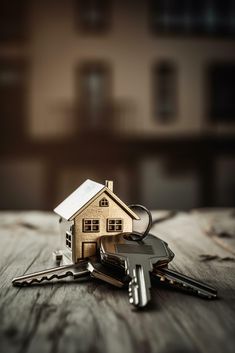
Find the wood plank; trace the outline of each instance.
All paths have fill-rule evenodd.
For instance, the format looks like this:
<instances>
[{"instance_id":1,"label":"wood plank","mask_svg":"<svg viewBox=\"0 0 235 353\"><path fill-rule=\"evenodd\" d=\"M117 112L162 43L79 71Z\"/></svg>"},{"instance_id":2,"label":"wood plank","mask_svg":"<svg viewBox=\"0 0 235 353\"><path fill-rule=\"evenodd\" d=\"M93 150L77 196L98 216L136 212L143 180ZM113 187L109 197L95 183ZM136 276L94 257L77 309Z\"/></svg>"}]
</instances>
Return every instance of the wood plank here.
<instances>
[{"instance_id":1,"label":"wood plank","mask_svg":"<svg viewBox=\"0 0 235 353\"><path fill-rule=\"evenodd\" d=\"M189 213L178 213L164 222L156 223L152 231L168 242L170 247L176 255L170 267L202 280L218 288L219 299L210 301L201 299L154 283L152 292L153 300L149 308L142 311L133 310L129 304L126 290L121 290L97 280L64 281L24 288L16 288L11 286L11 279L17 275L42 269L52 266L52 258L51 253L59 243L59 230L56 216L49 213L38 212L0 213L0 246L1 250L0 265L0 351L5 353L48 352L128 352L233 352L235 341L234 335L235 323L235 262L231 260L220 261L221 258L233 258L233 254L213 240L205 231L203 224L208 223L208 212L196 211ZM154 218L164 216L165 212L153 212ZM200 255L218 255L207 261ZM226 224L227 215L223 213L223 223Z\"/></svg>"}]
</instances>

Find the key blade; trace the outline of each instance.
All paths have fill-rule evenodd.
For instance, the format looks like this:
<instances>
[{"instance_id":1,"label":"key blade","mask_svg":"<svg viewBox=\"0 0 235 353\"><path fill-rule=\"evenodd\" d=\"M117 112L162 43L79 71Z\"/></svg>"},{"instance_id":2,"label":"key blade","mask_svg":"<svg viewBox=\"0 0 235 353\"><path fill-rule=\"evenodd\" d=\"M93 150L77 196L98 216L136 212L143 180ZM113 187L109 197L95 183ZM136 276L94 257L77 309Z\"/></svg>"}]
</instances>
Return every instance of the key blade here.
<instances>
[{"instance_id":1,"label":"key blade","mask_svg":"<svg viewBox=\"0 0 235 353\"><path fill-rule=\"evenodd\" d=\"M131 295L130 302L136 306L141 307L143 307L147 305L147 304L150 300L150 285L146 277L149 277L149 274L145 274L143 266L137 265L133 271L133 277L131 285L132 289L132 291L128 293ZM131 299L131 298L133 298L133 303Z\"/></svg>"},{"instance_id":2,"label":"key blade","mask_svg":"<svg viewBox=\"0 0 235 353\"><path fill-rule=\"evenodd\" d=\"M71 276L75 278L81 277L89 275L89 271L87 268L87 262L83 262L81 263L73 264L56 267L49 269L17 277L12 280L12 284L15 286L25 286L30 285L34 283L40 283L44 281L49 281L55 278L60 279Z\"/></svg>"},{"instance_id":3,"label":"key blade","mask_svg":"<svg viewBox=\"0 0 235 353\"><path fill-rule=\"evenodd\" d=\"M137 264L133 266L129 265L128 268L129 275L130 275L132 279L129 285L129 302L135 306L141 308L141 307L145 307L150 300L151 298L150 291L151 285L149 272L147 266Z\"/></svg>"},{"instance_id":4,"label":"key blade","mask_svg":"<svg viewBox=\"0 0 235 353\"><path fill-rule=\"evenodd\" d=\"M217 296L217 290L214 288L204 283L182 274L170 269L166 268L155 268L153 272L153 274L157 275L161 279L159 280L164 280L175 287L181 288L194 293L200 296L205 297L209 299L216 298Z\"/></svg>"}]
</instances>

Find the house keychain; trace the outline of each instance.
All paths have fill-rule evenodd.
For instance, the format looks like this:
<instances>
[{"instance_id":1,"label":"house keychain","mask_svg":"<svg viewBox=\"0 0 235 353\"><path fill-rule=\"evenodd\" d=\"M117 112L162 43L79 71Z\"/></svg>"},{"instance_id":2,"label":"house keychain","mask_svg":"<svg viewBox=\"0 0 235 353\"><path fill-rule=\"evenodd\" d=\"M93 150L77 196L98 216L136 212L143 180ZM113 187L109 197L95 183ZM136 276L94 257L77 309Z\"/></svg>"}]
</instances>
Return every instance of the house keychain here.
<instances>
[{"instance_id":1,"label":"house keychain","mask_svg":"<svg viewBox=\"0 0 235 353\"><path fill-rule=\"evenodd\" d=\"M57 256L58 261L63 256L63 263L72 262L74 263L97 254L99 239L101 235L112 235L123 232L133 232L133 220L139 220L139 216L135 213L119 198L113 192L113 181L106 181L105 185L100 184L88 179L68 197L54 209L54 212L60 216L60 224L62 235L66 237L64 240L64 249Z\"/></svg>"},{"instance_id":2,"label":"house keychain","mask_svg":"<svg viewBox=\"0 0 235 353\"><path fill-rule=\"evenodd\" d=\"M134 205L128 206L113 193L113 181L108 181L103 185L87 179L82 185L53 210L60 216L60 226L64 242L63 249L54 253L55 259L59 266L46 270L12 279L13 285L29 285L56 278L58 279L70 276L74 279L85 276L91 277L102 280L118 287L129 286L129 302L139 308L146 306L150 299L151 277L157 278L159 284L164 281L174 288L181 288L205 298L215 298L217 294L216 290L212 287L169 269L168 264L174 259L174 254L163 240L149 233L152 225L152 217L150 211L141 205ZM132 209L140 209L148 214L148 224L144 232L133 231L133 221L141 219Z\"/></svg>"}]
</instances>

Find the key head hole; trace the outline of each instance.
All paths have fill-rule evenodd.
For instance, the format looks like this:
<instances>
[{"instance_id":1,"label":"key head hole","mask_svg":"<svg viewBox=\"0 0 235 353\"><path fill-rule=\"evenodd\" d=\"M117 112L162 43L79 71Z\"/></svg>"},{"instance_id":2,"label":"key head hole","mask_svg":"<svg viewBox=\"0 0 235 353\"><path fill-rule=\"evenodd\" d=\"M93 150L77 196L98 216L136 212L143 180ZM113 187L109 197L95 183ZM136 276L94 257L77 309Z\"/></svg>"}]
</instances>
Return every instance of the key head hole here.
<instances>
[{"instance_id":1,"label":"key head hole","mask_svg":"<svg viewBox=\"0 0 235 353\"><path fill-rule=\"evenodd\" d=\"M145 206L138 204L131 204L133 205L129 205L130 210L131 209L135 209L135 213L137 209L138 210L140 219L137 221L136 222L136 226L138 223L138 231L135 230L131 233L135 233L135 235L131 237L136 241L141 240L142 240L147 237L152 226L152 217L151 213ZM143 227L144 225L144 229L142 229ZM145 217L143 216L146 215ZM147 224L146 222L147 220Z\"/></svg>"}]
</instances>

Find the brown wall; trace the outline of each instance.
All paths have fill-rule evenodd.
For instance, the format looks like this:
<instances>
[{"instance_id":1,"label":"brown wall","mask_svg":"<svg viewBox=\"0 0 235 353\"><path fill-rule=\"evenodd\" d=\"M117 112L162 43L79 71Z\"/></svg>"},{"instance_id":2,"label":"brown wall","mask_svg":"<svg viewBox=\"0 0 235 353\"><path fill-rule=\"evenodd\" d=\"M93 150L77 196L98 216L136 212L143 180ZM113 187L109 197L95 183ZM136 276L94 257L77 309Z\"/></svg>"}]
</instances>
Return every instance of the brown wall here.
<instances>
[{"instance_id":1,"label":"brown wall","mask_svg":"<svg viewBox=\"0 0 235 353\"><path fill-rule=\"evenodd\" d=\"M107 178L115 180L115 190L126 203L141 202L152 208L190 208L202 206L234 206L235 174L235 117L226 122L222 117L219 121L208 116L208 69L214 62L235 63L234 35L216 35L184 33L152 33L149 21L149 1L142 0L112 1L109 17L110 28L104 33L85 33L76 24L78 14L75 5L76 0L44 1L30 0L22 22L27 29L24 40L9 39L3 42L0 35L0 62L1 66L0 85L0 103L7 101L6 108L16 113L3 118L0 146L0 177L1 209L51 209L88 178L101 182ZM110 76L108 80L109 101L106 117L107 125L112 127L111 131L101 122L100 131L104 134L95 139L90 132L82 129L86 116L82 110L79 70L84 66L97 63L106 68ZM176 67L176 114L169 123L153 116L153 66L165 61ZM4 80L15 80L2 70L3 62L8 66L20 68L20 85L7 88ZM205 8L210 3L205 0Z\"/></svg>"},{"instance_id":2,"label":"brown wall","mask_svg":"<svg viewBox=\"0 0 235 353\"><path fill-rule=\"evenodd\" d=\"M221 124L209 124L205 117L205 99L204 74L211 61L235 60L235 47L230 40L203 38L190 39L164 38L152 36L149 30L148 17L148 2L128 2L113 1L112 26L106 35L94 36L86 36L75 28L74 1L52 1L48 2L32 1L31 18L31 39L29 48L33 69L31 84L31 97L29 129L29 133L33 138L42 139L60 138L72 134L74 123L73 111L76 98L74 73L78 65L89 60L102 60L112 67L113 79L113 100L116 105L124 105L128 107L117 119L116 124L121 133L151 136L182 135L200 135L209 131L214 133L225 132L230 134L235 132L235 123L232 127ZM179 78L178 85L179 107L176 120L170 124L163 124L154 120L152 114L151 69L154 63L163 60L169 60L177 66Z\"/></svg>"}]
</instances>

